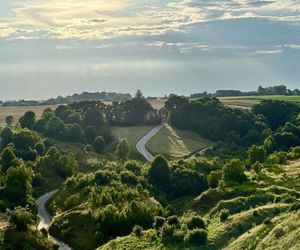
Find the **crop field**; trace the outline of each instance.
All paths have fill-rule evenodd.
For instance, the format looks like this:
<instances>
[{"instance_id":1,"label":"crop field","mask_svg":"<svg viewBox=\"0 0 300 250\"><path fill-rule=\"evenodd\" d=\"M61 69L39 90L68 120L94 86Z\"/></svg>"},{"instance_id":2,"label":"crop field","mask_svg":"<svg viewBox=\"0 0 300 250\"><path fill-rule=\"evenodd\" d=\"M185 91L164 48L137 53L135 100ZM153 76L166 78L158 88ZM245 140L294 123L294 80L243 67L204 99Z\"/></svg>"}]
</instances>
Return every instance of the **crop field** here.
<instances>
[{"instance_id":1,"label":"crop field","mask_svg":"<svg viewBox=\"0 0 300 250\"><path fill-rule=\"evenodd\" d=\"M220 101L223 103L233 107L241 107L250 108L256 104L258 104L263 100L281 100L285 101L294 102L300 103L300 96L237 96L235 97L219 97Z\"/></svg>"},{"instance_id":2,"label":"crop field","mask_svg":"<svg viewBox=\"0 0 300 250\"><path fill-rule=\"evenodd\" d=\"M157 154L161 154L170 159L179 158L190 155L192 153L213 145L211 141L203 138L196 133L182 130L175 129L168 125L165 125L147 144L146 146L149 151L155 155Z\"/></svg>"},{"instance_id":3,"label":"crop field","mask_svg":"<svg viewBox=\"0 0 300 250\"><path fill-rule=\"evenodd\" d=\"M58 106L56 105L51 105L49 106L8 106L10 107L4 106L6 107L1 106L0 109L0 124L1 124L5 123L5 119L8 115L12 115L14 118L14 122L18 121L21 116L23 116L26 111L32 111L38 116L36 117L40 117L43 111L48 107L52 108L53 110Z\"/></svg>"}]
</instances>

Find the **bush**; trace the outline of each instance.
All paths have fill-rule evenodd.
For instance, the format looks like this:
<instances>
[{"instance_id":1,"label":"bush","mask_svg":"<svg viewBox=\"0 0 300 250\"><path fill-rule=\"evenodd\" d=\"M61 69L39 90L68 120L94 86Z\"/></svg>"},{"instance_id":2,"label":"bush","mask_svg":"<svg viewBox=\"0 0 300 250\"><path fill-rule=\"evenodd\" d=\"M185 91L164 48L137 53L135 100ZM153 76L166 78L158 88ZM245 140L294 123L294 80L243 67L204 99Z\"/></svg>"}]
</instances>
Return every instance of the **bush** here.
<instances>
[{"instance_id":1,"label":"bush","mask_svg":"<svg viewBox=\"0 0 300 250\"><path fill-rule=\"evenodd\" d=\"M164 224L165 223L165 219L164 217L156 216L154 219L153 227L157 230L161 228Z\"/></svg>"},{"instance_id":2,"label":"bush","mask_svg":"<svg viewBox=\"0 0 300 250\"><path fill-rule=\"evenodd\" d=\"M124 172L122 172L121 175L121 179L124 184L130 185L134 185L134 186L138 184L138 182L137 178L132 172L126 171Z\"/></svg>"},{"instance_id":3,"label":"bush","mask_svg":"<svg viewBox=\"0 0 300 250\"><path fill-rule=\"evenodd\" d=\"M188 245L196 245L194 246L204 245L207 241L207 231L203 229L196 229L191 231L186 235L185 239L185 243Z\"/></svg>"},{"instance_id":4,"label":"bush","mask_svg":"<svg viewBox=\"0 0 300 250\"><path fill-rule=\"evenodd\" d=\"M142 236L143 232L143 228L139 225L135 225L132 231L137 237L138 237Z\"/></svg>"},{"instance_id":5,"label":"bush","mask_svg":"<svg viewBox=\"0 0 300 250\"><path fill-rule=\"evenodd\" d=\"M205 229L205 224L203 219L199 216L192 216L192 217L188 219L187 223L187 227L189 230L198 229Z\"/></svg>"},{"instance_id":6,"label":"bush","mask_svg":"<svg viewBox=\"0 0 300 250\"><path fill-rule=\"evenodd\" d=\"M176 215L172 215L174 216L171 216L167 218L167 223L170 225L177 226L181 225L180 224L178 217Z\"/></svg>"},{"instance_id":7,"label":"bush","mask_svg":"<svg viewBox=\"0 0 300 250\"><path fill-rule=\"evenodd\" d=\"M223 179L226 184L226 185L230 185L233 183L241 183L247 180L245 173L244 174L245 168L243 164L240 160L236 159L233 159L223 167Z\"/></svg>"},{"instance_id":8,"label":"bush","mask_svg":"<svg viewBox=\"0 0 300 250\"><path fill-rule=\"evenodd\" d=\"M129 171L133 172L134 174L138 176L141 175L141 169L136 161L127 161L125 164L125 168Z\"/></svg>"},{"instance_id":9,"label":"bush","mask_svg":"<svg viewBox=\"0 0 300 250\"><path fill-rule=\"evenodd\" d=\"M221 222L222 222L226 221L229 217L230 214L228 209L222 209L220 212L220 218Z\"/></svg>"},{"instance_id":10,"label":"bush","mask_svg":"<svg viewBox=\"0 0 300 250\"><path fill-rule=\"evenodd\" d=\"M275 238L279 239L280 238L283 236L284 236L285 233L283 228L281 227L283 226L279 226L274 229L274 234Z\"/></svg>"},{"instance_id":11,"label":"bush","mask_svg":"<svg viewBox=\"0 0 300 250\"><path fill-rule=\"evenodd\" d=\"M222 178L222 171L214 171L212 172L211 172L207 179L208 179L209 186L212 188L217 188L219 185L219 183Z\"/></svg>"},{"instance_id":12,"label":"bush","mask_svg":"<svg viewBox=\"0 0 300 250\"><path fill-rule=\"evenodd\" d=\"M175 227L171 225L170 225L167 223L166 223L162 226L161 231L161 237L164 242L169 243L167 242L172 242L175 229Z\"/></svg>"},{"instance_id":13,"label":"bush","mask_svg":"<svg viewBox=\"0 0 300 250\"><path fill-rule=\"evenodd\" d=\"M34 223L33 216L31 212L28 207L22 208L24 207L17 207L13 209L15 210L8 211L8 215L10 216L10 222L17 226L18 231L19 230L26 230L28 226L33 224Z\"/></svg>"}]
</instances>

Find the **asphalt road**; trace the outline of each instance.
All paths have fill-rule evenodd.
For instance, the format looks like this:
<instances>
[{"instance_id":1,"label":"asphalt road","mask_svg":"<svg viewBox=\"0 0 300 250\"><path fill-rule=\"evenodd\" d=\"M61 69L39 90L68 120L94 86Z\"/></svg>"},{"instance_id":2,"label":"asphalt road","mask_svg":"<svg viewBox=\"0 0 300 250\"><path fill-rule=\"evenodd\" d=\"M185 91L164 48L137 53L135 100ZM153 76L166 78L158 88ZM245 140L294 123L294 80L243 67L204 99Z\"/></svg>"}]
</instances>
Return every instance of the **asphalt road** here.
<instances>
[{"instance_id":1,"label":"asphalt road","mask_svg":"<svg viewBox=\"0 0 300 250\"><path fill-rule=\"evenodd\" d=\"M38 215L40 219L40 222L38 226L38 230L42 230L43 228L47 230L48 230L50 226L52 221L52 217L51 216L46 209L45 205L50 198L55 194L59 191L58 190L54 190L54 191L47 193L39 198L37 201L38 203ZM156 126L139 141L136 146L137 150L149 161L153 160L154 156L150 153L148 151L146 148L146 143L165 125L161 124L163 125ZM62 242L51 236L48 237L50 238L59 245L61 250L71 250L71 248L66 244Z\"/></svg>"},{"instance_id":2,"label":"asphalt road","mask_svg":"<svg viewBox=\"0 0 300 250\"><path fill-rule=\"evenodd\" d=\"M155 127L149 132L137 143L136 147L139 153L140 153L149 161L153 160L154 158L154 156L146 149L146 145L149 140L156 134L157 134L160 129L165 125L163 124Z\"/></svg>"},{"instance_id":3,"label":"asphalt road","mask_svg":"<svg viewBox=\"0 0 300 250\"><path fill-rule=\"evenodd\" d=\"M39 225L38 226L38 230L46 229L48 231L52 221L52 217L51 216L46 209L45 205L50 198L55 194L59 191L58 190L54 190L54 191L47 193L41 197L37 200L38 204L38 215L40 219ZM61 250L72 250L68 245L62 242L55 238L50 235L49 238L53 240L55 243L59 245Z\"/></svg>"}]
</instances>

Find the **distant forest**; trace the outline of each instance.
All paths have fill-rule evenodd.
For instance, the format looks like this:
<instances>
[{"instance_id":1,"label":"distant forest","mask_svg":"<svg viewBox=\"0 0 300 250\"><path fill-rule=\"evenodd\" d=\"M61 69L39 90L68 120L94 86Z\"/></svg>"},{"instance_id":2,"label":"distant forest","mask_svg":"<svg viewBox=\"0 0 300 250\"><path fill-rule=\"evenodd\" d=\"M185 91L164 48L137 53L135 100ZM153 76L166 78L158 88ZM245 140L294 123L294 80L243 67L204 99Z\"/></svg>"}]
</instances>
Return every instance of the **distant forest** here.
<instances>
[{"instance_id":1,"label":"distant forest","mask_svg":"<svg viewBox=\"0 0 300 250\"><path fill-rule=\"evenodd\" d=\"M298 89L291 90L286 87L287 86L281 85L277 85L275 86L265 87L265 88L261 86L258 87L257 91L248 91L244 92L239 90L218 90L214 93L210 93L206 92L192 94L189 98L195 99L199 98L212 97L220 97L241 96L253 96L274 95L281 95L292 96L296 96L300 95L300 90Z\"/></svg>"},{"instance_id":2,"label":"distant forest","mask_svg":"<svg viewBox=\"0 0 300 250\"><path fill-rule=\"evenodd\" d=\"M118 93L112 92L96 92L94 93L84 92L80 94L74 94L70 96L65 97L59 96L56 98L52 98L44 101L28 100L8 101L0 103L3 106L28 106L49 105L62 104L66 103L70 103L78 101L91 100L109 102L119 101L117 102L126 101L132 99L132 96L129 94Z\"/></svg>"},{"instance_id":3,"label":"distant forest","mask_svg":"<svg viewBox=\"0 0 300 250\"><path fill-rule=\"evenodd\" d=\"M89 101L116 102L121 102L129 100L133 98L130 94L126 93L104 92L84 92L80 94L74 94L70 96L62 97L64 96L59 96L56 98L51 98L47 100L42 101L32 100L22 100L6 101L4 102L0 101L0 105L5 106L32 106L47 105L66 104L79 101ZM190 99L196 99L210 97L219 97L242 96L256 96L273 95L296 96L300 95L300 89L289 90L286 86L282 85L277 85L275 86L265 87L259 86L256 91L248 91L244 92L239 90L218 90L214 93L208 93L207 91L200 93L195 93L190 95ZM147 97L148 100L164 99L166 100L170 97L174 96L174 94L161 98L159 97Z\"/></svg>"}]
</instances>

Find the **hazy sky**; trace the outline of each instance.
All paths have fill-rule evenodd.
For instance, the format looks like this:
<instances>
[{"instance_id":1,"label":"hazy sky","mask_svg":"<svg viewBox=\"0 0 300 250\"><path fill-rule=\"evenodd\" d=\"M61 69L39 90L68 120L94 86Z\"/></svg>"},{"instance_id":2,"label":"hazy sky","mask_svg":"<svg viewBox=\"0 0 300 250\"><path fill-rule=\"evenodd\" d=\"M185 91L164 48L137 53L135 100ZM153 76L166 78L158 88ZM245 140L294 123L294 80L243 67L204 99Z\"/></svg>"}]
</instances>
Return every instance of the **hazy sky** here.
<instances>
[{"instance_id":1,"label":"hazy sky","mask_svg":"<svg viewBox=\"0 0 300 250\"><path fill-rule=\"evenodd\" d=\"M85 91L112 91L133 93L138 88L143 90L146 95L162 95L171 93L188 94L195 92L212 91L219 89L239 89L248 90L256 89L258 85L286 84L290 88L300 88L300 0L261 1L241 0L214 1L208 0L109 0L0 0L0 99L34 98L39 99Z\"/></svg>"}]
</instances>

